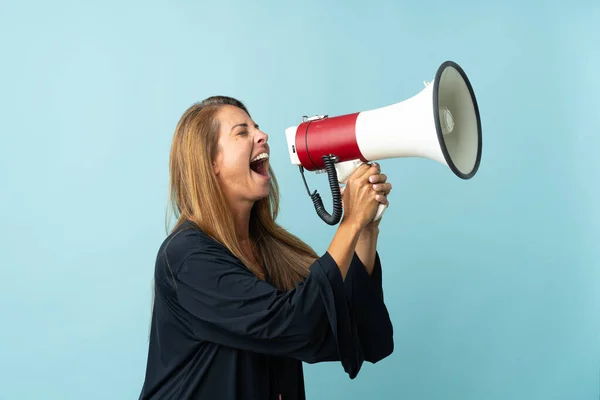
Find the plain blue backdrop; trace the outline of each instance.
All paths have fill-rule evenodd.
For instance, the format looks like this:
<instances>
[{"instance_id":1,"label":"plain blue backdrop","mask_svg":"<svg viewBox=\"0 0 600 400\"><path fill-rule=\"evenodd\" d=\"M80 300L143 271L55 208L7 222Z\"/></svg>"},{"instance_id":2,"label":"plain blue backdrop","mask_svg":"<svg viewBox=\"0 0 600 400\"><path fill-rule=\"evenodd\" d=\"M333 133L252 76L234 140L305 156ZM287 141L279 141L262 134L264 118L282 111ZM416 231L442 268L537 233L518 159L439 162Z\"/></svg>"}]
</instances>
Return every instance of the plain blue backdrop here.
<instances>
[{"instance_id":1,"label":"plain blue backdrop","mask_svg":"<svg viewBox=\"0 0 600 400\"><path fill-rule=\"evenodd\" d=\"M458 61L472 81L481 111L484 138L483 160L478 174L470 181L459 180L443 165L420 159L399 159L380 162L394 187L382 226L380 245L387 302L395 328L395 352L377 365L366 364L357 379L350 382L339 364L305 365L308 399L593 400L600 396L600 257L599 121L600 7L597 3L523 2L347 1L274 2L106 1L3 1L0 14L0 399L137 399L146 363L154 257L165 233L169 146L176 122L187 106L215 93L241 98L270 137L273 164L283 192L280 222L323 253L335 230L318 220L296 168L289 163L283 129L298 123L303 115L349 113L397 103L419 92L444 60ZM331 206L324 175L308 174L308 181Z\"/></svg>"}]
</instances>

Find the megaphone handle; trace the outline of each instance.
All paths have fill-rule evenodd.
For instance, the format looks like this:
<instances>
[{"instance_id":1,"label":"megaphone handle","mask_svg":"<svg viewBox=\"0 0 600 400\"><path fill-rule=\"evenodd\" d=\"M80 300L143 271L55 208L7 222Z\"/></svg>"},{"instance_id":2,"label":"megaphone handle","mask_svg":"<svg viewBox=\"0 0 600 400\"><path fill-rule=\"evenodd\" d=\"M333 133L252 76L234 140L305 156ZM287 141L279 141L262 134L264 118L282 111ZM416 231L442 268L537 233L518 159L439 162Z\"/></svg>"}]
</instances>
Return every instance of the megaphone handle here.
<instances>
[{"instance_id":1,"label":"megaphone handle","mask_svg":"<svg viewBox=\"0 0 600 400\"><path fill-rule=\"evenodd\" d=\"M385 204L380 204L378 207L377 213L373 219L373 221L376 221L380 219L387 207L387 205Z\"/></svg>"},{"instance_id":2,"label":"megaphone handle","mask_svg":"<svg viewBox=\"0 0 600 400\"><path fill-rule=\"evenodd\" d=\"M364 162L360 160L353 160L349 161L341 162L335 164L335 168L337 173L339 183L345 184L350 176L360 165L364 164ZM388 206L384 204L379 204L376 214L373 219L373 221L379 220Z\"/></svg>"}]
</instances>

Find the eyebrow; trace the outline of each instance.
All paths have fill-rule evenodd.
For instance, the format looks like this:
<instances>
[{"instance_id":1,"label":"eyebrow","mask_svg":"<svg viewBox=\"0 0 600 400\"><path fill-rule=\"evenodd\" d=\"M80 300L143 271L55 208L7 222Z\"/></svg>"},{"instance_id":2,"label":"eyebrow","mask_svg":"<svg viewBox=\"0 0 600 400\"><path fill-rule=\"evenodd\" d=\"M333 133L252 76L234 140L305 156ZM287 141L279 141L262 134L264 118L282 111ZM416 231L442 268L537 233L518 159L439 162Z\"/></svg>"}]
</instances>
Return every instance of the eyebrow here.
<instances>
[{"instance_id":1,"label":"eyebrow","mask_svg":"<svg viewBox=\"0 0 600 400\"><path fill-rule=\"evenodd\" d=\"M246 123L235 124L231 129L230 132L234 130L235 128L240 127L248 127L248 124ZM257 124L256 124L253 126L257 129L259 129L259 125Z\"/></svg>"}]
</instances>

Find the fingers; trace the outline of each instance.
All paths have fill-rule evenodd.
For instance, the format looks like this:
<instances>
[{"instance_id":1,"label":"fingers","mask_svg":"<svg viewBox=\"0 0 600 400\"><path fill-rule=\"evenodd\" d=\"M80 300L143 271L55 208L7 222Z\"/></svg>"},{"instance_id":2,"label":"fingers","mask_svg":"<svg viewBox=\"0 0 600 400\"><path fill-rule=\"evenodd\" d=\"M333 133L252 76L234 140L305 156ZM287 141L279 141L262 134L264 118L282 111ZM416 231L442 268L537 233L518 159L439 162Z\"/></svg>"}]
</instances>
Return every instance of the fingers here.
<instances>
[{"instance_id":1,"label":"fingers","mask_svg":"<svg viewBox=\"0 0 600 400\"><path fill-rule=\"evenodd\" d=\"M386 185L390 185L384 189L376 190L375 191L376 195L375 196L376 201L382 204L389 205L388 195L391 190L391 186L392 185L388 184Z\"/></svg>"},{"instance_id":2,"label":"fingers","mask_svg":"<svg viewBox=\"0 0 600 400\"><path fill-rule=\"evenodd\" d=\"M390 192L392 188L392 184L390 183L379 183L377 184L373 184L372 186L375 191L380 192L383 194L386 194Z\"/></svg>"},{"instance_id":3,"label":"fingers","mask_svg":"<svg viewBox=\"0 0 600 400\"><path fill-rule=\"evenodd\" d=\"M373 184L378 183L382 183L386 182L387 178L387 175L381 173L381 169L378 163L377 162L373 162L372 164L372 168L368 170L369 174L368 181Z\"/></svg>"},{"instance_id":4,"label":"fingers","mask_svg":"<svg viewBox=\"0 0 600 400\"><path fill-rule=\"evenodd\" d=\"M381 169L378 163L374 162L372 163L365 163L359 166L352 175L350 180L351 180L362 186L366 181L368 186L370 186L374 192L374 197L377 202L388 205L389 203L387 196L391 191L392 187L391 183L387 182L387 175L381 173ZM350 184L354 186L354 183Z\"/></svg>"},{"instance_id":5,"label":"fingers","mask_svg":"<svg viewBox=\"0 0 600 400\"><path fill-rule=\"evenodd\" d=\"M379 174L380 170L379 164L374 162L372 163L365 163L360 165L354 172L351 177L355 179L355 180L359 180L368 179L369 176Z\"/></svg>"},{"instance_id":6,"label":"fingers","mask_svg":"<svg viewBox=\"0 0 600 400\"><path fill-rule=\"evenodd\" d=\"M382 195L385 196L390 192L392 188L391 184L387 182L387 174L381 173L381 169L377 161L372 163L365 163L360 165L351 177L354 181L362 183L366 177L367 182L372 183L372 188L377 192L381 192Z\"/></svg>"},{"instance_id":7,"label":"fingers","mask_svg":"<svg viewBox=\"0 0 600 400\"><path fill-rule=\"evenodd\" d=\"M380 203L389 206L389 201L386 196L391 192L392 188L391 183L387 182L387 175L380 172L379 166L377 166L378 169L376 174L369 176L369 180L372 184L372 188L376 193L375 199Z\"/></svg>"},{"instance_id":8,"label":"fingers","mask_svg":"<svg viewBox=\"0 0 600 400\"><path fill-rule=\"evenodd\" d=\"M375 174L370 176L369 178L369 182L372 183L382 183L387 181L387 175L383 173L377 173Z\"/></svg>"},{"instance_id":9,"label":"fingers","mask_svg":"<svg viewBox=\"0 0 600 400\"><path fill-rule=\"evenodd\" d=\"M375 198L377 202L381 203L382 204L386 204L384 205L389 206L389 201L386 196L381 194L377 194Z\"/></svg>"}]
</instances>

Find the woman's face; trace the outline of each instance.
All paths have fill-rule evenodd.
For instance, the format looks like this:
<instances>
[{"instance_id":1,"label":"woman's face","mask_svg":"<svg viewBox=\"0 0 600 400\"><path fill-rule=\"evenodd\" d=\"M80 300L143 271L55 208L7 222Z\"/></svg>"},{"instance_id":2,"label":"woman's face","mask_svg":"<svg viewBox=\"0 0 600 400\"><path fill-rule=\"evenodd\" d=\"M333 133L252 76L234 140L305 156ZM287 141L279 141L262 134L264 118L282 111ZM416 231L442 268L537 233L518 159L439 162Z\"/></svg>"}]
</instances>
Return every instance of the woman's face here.
<instances>
[{"instance_id":1,"label":"woman's face","mask_svg":"<svg viewBox=\"0 0 600 400\"><path fill-rule=\"evenodd\" d=\"M270 177L268 172L269 162L269 147L267 143L268 137L249 116L246 112L236 107L227 105L222 107L217 116L220 124L218 145L219 149L213 165L219 181L227 197L232 204L251 203L268 196L270 188Z\"/></svg>"}]
</instances>

